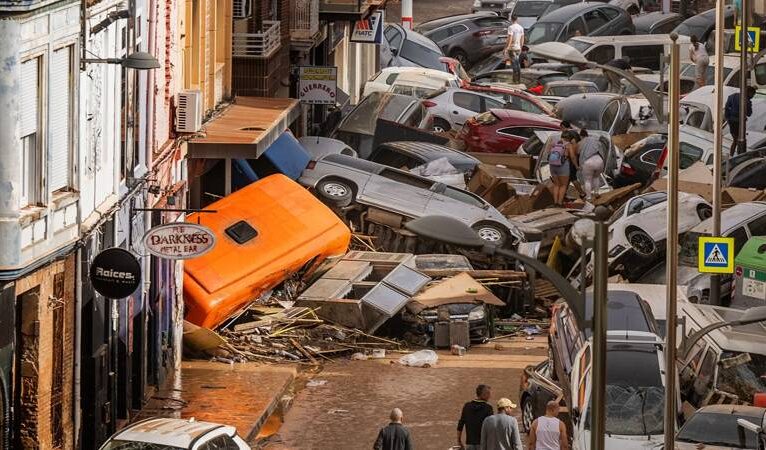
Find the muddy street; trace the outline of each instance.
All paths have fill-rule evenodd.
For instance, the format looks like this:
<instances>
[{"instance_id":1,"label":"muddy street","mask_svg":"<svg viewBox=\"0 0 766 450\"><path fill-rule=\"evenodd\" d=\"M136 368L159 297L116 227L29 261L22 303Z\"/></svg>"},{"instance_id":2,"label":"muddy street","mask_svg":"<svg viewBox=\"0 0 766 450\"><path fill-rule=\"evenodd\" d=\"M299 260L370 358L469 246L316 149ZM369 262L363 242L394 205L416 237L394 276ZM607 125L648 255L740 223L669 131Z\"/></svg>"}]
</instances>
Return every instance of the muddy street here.
<instances>
[{"instance_id":1,"label":"muddy street","mask_svg":"<svg viewBox=\"0 0 766 450\"><path fill-rule=\"evenodd\" d=\"M456 444L455 433L456 425L463 403L473 398L476 385L482 383L490 385L493 389L492 404L503 395L518 403L520 377L524 366L542 361L547 351L544 337L538 337L533 340L518 339L498 341L473 348L464 356L460 357L439 351L439 364L430 368L414 368L402 366L395 362L399 355L377 360L357 361L341 361L328 365L313 377L313 382L298 392L281 428L263 448L270 450L299 450L322 449L352 450L371 448L380 427L386 425L389 412L394 407L402 408L405 418L405 425L412 431L415 448L445 450Z\"/></svg>"}]
</instances>

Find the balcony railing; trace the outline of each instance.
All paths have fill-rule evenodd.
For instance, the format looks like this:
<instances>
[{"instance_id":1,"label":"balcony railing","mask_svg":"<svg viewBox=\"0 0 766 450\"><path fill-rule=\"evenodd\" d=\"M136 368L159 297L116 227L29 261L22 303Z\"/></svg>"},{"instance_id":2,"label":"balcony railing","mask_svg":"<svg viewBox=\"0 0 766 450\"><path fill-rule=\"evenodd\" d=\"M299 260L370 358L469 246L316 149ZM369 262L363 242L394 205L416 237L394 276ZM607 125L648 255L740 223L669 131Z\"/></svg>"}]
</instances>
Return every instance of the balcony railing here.
<instances>
[{"instance_id":1,"label":"balcony railing","mask_svg":"<svg viewBox=\"0 0 766 450\"><path fill-rule=\"evenodd\" d=\"M279 50L281 44L280 29L280 21L264 21L263 25L266 30L258 33L234 33L232 44L234 57L263 58L268 58Z\"/></svg>"},{"instance_id":2,"label":"balcony railing","mask_svg":"<svg viewBox=\"0 0 766 450\"><path fill-rule=\"evenodd\" d=\"M293 0L290 35L293 40L311 40L319 31L319 0Z\"/></svg>"}]
</instances>

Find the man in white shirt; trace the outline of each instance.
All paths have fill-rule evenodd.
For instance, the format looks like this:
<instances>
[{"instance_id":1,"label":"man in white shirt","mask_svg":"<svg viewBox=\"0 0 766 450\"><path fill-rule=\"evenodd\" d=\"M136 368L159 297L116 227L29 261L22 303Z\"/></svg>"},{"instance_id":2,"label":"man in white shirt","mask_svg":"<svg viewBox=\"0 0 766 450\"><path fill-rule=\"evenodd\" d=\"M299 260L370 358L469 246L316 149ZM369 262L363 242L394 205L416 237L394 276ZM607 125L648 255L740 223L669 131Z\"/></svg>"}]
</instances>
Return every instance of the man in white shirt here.
<instances>
[{"instance_id":1,"label":"man in white shirt","mask_svg":"<svg viewBox=\"0 0 766 450\"><path fill-rule=\"evenodd\" d=\"M508 41L506 50L511 61L513 73L513 79L514 83L520 83L520 70L521 70L519 57L524 43L524 28L517 23L518 19L514 13L511 17L512 24L508 27Z\"/></svg>"}]
</instances>

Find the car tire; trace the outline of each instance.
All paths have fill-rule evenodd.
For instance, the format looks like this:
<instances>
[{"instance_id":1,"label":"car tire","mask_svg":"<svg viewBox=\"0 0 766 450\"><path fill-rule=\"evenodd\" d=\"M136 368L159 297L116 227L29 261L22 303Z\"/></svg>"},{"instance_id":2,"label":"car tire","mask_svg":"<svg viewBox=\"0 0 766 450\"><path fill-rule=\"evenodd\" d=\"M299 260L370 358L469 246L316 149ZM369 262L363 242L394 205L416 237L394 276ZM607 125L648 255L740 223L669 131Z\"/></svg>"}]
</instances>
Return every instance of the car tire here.
<instances>
[{"instance_id":1,"label":"car tire","mask_svg":"<svg viewBox=\"0 0 766 450\"><path fill-rule=\"evenodd\" d=\"M632 227L626 230L626 238L635 251L644 256L650 256L656 253L657 249L655 241L644 231L636 227Z\"/></svg>"},{"instance_id":2,"label":"car tire","mask_svg":"<svg viewBox=\"0 0 766 450\"><path fill-rule=\"evenodd\" d=\"M432 128L434 132L448 132L451 130L451 126L449 122L441 118L435 118L433 122L433 124Z\"/></svg>"},{"instance_id":3,"label":"car tire","mask_svg":"<svg viewBox=\"0 0 766 450\"><path fill-rule=\"evenodd\" d=\"M489 244L493 244L502 247L508 239L508 233L502 225L492 222L481 222L476 224L471 228L478 234L480 238Z\"/></svg>"},{"instance_id":4,"label":"car tire","mask_svg":"<svg viewBox=\"0 0 766 450\"><path fill-rule=\"evenodd\" d=\"M521 415L522 413L521 421L522 431L529 433L532 423L535 419L534 415L534 411L532 401L528 395L521 399Z\"/></svg>"},{"instance_id":5,"label":"car tire","mask_svg":"<svg viewBox=\"0 0 766 450\"><path fill-rule=\"evenodd\" d=\"M463 67L467 71L470 66L470 62L467 54L463 51L459 49L451 51L450 56L459 62Z\"/></svg>"},{"instance_id":6,"label":"car tire","mask_svg":"<svg viewBox=\"0 0 766 450\"><path fill-rule=\"evenodd\" d=\"M712 209L713 208L708 205L704 204L701 204L697 206L697 214L701 221L703 221L711 217L712 217Z\"/></svg>"},{"instance_id":7,"label":"car tire","mask_svg":"<svg viewBox=\"0 0 766 450\"><path fill-rule=\"evenodd\" d=\"M351 184L345 181L336 179L325 179L317 183L315 190L318 197L326 204L330 206L343 207L350 205L353 200L354 196L353 190Z\"/></svg>"}]
</instances>

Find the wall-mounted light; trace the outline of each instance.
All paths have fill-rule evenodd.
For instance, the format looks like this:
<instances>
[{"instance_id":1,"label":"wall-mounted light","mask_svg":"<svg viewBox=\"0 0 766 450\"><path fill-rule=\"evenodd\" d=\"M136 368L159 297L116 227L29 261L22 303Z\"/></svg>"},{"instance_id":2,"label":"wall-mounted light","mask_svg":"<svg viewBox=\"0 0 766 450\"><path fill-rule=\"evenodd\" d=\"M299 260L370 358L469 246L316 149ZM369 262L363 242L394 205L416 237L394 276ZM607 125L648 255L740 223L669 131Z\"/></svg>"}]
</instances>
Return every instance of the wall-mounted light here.
<instances>
[{"instance_id":1,"label":"wall-mounted light","mask_svg":"<svg viewBox=\"0 0 766 450\"><path fill-rule=\"evenodd\" d=\"M95 59L87 58L82 60L83 64L97 63L112 64L119 64L126 68L140 70L145 70L156 69L160 67L158 60L152 55L146 52L141 51L137 51L124 58L115 58Z\"/></svg>"}]
</instances>

